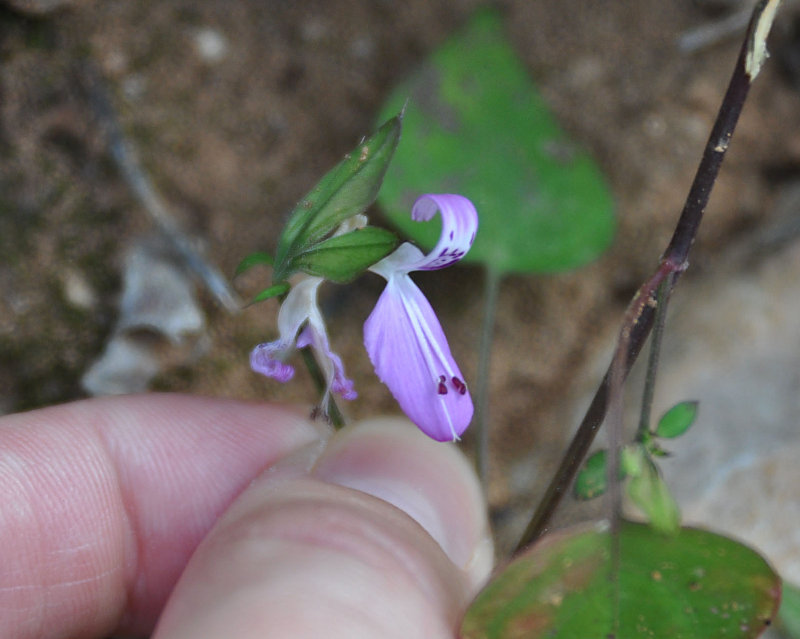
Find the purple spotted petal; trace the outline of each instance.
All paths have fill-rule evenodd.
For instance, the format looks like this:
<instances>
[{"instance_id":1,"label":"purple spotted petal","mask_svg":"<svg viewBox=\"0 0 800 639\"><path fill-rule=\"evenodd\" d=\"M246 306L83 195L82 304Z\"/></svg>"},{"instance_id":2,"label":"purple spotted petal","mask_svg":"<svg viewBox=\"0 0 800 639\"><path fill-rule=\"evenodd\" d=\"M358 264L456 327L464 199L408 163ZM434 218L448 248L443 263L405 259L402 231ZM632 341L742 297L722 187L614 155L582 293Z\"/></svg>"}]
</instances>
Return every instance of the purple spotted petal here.
<instances>
[{"instance_id":1,"label":"purple spotted petal","mask_svg":"<svg viewBox=\"0 0 800 639\"><path fill-rule=\"evenodd\" d=\"M471 201L465 197L455 194L426 194L417 199L411 211L411 218L416 221L430 221L439 210L442 220L442 229L439 241L432 251L408 270L435 270L449 266L459 261L468 251L474 241L478 226L478 215Z\"/></svg>"},{"instance_id":2,"label":"purple spotted petal","mask_svg":"<svg viewBox=\"0 0 800 639\"><path fill-rule=\"evenodd\" d=\"M459 261L466 253L473 243L478 226L477 212L471 202L465 197L454 194L430 194L419 197L412 208L412 219L419 221L431 220L438 210L442 218L442 230L439 241L434 249L427 256L411 243L403 243L391 254L369 269L388 280L396 273L407 273L417 270L435 270L449 266Z\"/></svg>"},{"instance_id":3,"label":"purple spotted petal","mask_svg":"<svg viewBox=\"0 0 800 639\"><path fill-rule=\"evenodd\" d=\"M376 306L364 325L365 346L378 376L387 385L404 412L427 435L438 441L457 440L467 427L473 415L473 404L462 375L451 354L448 344L436 315L424 295L406 274L398 273L390 278Z\"/></svg>"}]
</instances>

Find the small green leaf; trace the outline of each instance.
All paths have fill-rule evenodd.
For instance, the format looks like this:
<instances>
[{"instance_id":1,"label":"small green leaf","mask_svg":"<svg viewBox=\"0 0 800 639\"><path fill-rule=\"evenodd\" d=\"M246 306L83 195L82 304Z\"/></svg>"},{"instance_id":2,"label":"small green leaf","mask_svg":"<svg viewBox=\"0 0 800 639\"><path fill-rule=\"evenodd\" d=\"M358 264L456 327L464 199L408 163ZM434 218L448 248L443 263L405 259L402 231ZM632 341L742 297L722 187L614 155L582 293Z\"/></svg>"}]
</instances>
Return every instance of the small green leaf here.
<instances>
[{"instance_id":1,"label":"small green leaf","mask_svg":"<svg viewBox=\"0 0 800 639\"><path fill-rule=\"evenodd\" d=\"M619 555L612 554L612 538L607 526L579 527L549 535L505 567L473 601L462 622L460 639L607 639L707 639L712 638L749 639L759 636L777 613L781 581L765 560L751 549L723 536L684 527L673 537L664 536L645 525L621 521L618 542Z\"/></svg>"},{"instance_id":2,"label":"small green leaf","mask_svg":"<svg viewBox=\"0 0 800 639\"><path fill-rule=\"evenodd\" d=\"M291 270L301 270L311 275L323 277L334 282L344 283L352 280L391 252L399 242L398 238L388 230L368 226L342 235L335 236L316 244L311 248L295 257L291 262Z\"/></svg>"},{"instance_id":3,"label":"small green leaf","mask_svg":"<svg viewBox=\"0 0 800 639\"><path fill-rule=\"evenodd\" d=\"M779 613L779 621L782 630L786 632L788 636L794 639L800 639L800 588L794 585L783 582L782 597Z\"/></svg>"},{"instance_id":4,"label":"small green leaf","mask_svg":"<svg viewBox=\"0 0 800 639\"><path fill-rule=\"evenodd\" d=\"M375 199L398 142L401 130L401 116L395 116L387 121L373 136L363 141L335 167L325 175L315 187L296 205L279 239L276 260L276 279L284 279L291 274L291 261L299 254L332 232L345 220L364 211Z\"/></svg>"},{"instance_id":5,"label":"small green leaf","mask_svg":"<svg viewBox=\"0 0 800 639\"><path fill-rule=\"evenodd\" d=\"M586 459L583 469L579 472L574 485L574 492L577 499L584 500L589 500L601 495L605 492L607 485L606 454L606 450L598 450Z\"/></svg>"},{"instance_id":6,"label":"small green leaf","mask_svg":"<svg viewBox=\"0 0 800 639\"><path fill-rule=\"evenodd\" d=\"M275 297L280 296L288 292L292 286L287 282L280 282L273 285L262 291L253 298L248 305L250 305Z\"/></svg>"},{"instance_id":7,"label":"small green leaf","mask_svg":"<svg viewBox=\"0 0 800 639\"><path fill-rule=\"evenodd\" d=\"M271 266L273 264L273 260L270 254L265 252L255 252L242 259L242 260L237 266L234 275L234 277L238 276L252 267L258 265L267 265Z\"/></svg>"},{"instance_id":8,"label":"small green leaf","mask_svg":"<svg viewBox=\"0 0 800 639\"><path fill-rule=\"evenodd\" d=\"M667 438L674 438L679 436L688 430L693 423L697 415L698 405L698 401L686 401L677 404L667 411L661 418L658 423L655 433L658 437Z\"/></svg>"},{"instance_id":9,"label":"small green leaf","mask_svg":"<svg viewBox=\"0 0 800 639\"><path fill-rule=\"evenodd\" d=\"M671 535L676 534L680 526L680 511L666 484L652 460L646 457L641 474L632 478L627 487L628 496L646 516L654 529L662 533Z\"/></svg>"},{"instance_id":10,"label":"small green leaf","mask_svg":"<svg viewBox=\"0 0 800 639\"><path fill-rule=\"evenodd\" d=\"M381 116L398 111L405 103L404 134L378 199L393 223L427 249L434 247L440 236L435 224L421 224L410 219L410 207L420 193L460 193L473 201L480 217L480 231L464 261L485 264L501 274L516 272L552 272L572 268L593 260L609 246L615 230L614 207L610 190L596 163L576 142L567 138L506 38L499 12L483 9L463 29L438 48L411 79L394 90Z\"/></svg>"}]
</instances>

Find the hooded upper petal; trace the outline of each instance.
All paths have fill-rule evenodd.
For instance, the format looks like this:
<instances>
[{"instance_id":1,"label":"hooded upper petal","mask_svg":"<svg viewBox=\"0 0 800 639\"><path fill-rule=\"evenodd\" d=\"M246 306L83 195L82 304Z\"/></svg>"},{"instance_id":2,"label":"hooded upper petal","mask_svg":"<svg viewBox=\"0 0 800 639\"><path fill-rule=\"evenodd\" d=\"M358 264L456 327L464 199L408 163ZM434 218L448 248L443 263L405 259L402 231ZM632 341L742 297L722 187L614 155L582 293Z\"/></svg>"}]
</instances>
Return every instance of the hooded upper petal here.
<instances>
[{"instance_id":1,"label":"hooded upper petal","mask_svg":"<svg viewBox=\"0 0 800 639\"><path fill-rule=\"evenodd\" d=\"M388 387L404 412L421 430L437 441L450 441L458 439L468 425L473 415L473 404L459 368L454 360L438 319L424 295L406 274L400 273L389 279L386 287L364 326L365 346L378 376Z\"/></svg>"},{"instance_id":2,"label":"hooded upper petal","mask_svg":"<svg viewBox=\"0 0 800 639\"><path fill-rule=\"evenodd\" d=\"M412 207L411 216L415 221L429 221L439 211L442 221L442 229L438 243L430 253L426 255L416 247L408 243L403 244L391 254L369 269L389 280L392 274L400 272L406 273L417 270L434 270L444 268L458 262L467 252L473 244L478 226L478 217L475 207L469 199L457 194L427 194L418 198Z\"/></svg>"}]
</instances>

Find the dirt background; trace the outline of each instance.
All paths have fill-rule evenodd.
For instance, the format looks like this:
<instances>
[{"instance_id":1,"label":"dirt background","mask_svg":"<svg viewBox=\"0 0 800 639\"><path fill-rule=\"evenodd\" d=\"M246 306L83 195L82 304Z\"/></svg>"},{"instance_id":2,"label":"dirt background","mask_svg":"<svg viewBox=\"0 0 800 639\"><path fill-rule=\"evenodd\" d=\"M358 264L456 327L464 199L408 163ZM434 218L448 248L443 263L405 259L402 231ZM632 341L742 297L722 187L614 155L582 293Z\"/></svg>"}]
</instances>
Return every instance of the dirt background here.
<instances>
[{"instance_id":1,"label":"dirt background","mask_svg":"<svg viewBox=\"0 0 800 639\"><path fill-rule=\"evenodd\" d=\"M115 324L122 254L134 238L153 229L150 221L116 170L75 66L91 59L102 72L124 132L139 149L143 164L185 228L204 242L207 257L228 275L248 252L272 249L285 215L322 174L372 129L386 95L482 3L466 0L326 0L294 2L255 0L86 0L40 18L5 7L0 14L0 412L23 410L84 397L79 378L101 351ZM736 37L688 55L676 49L679 34L724 15L724 10L699 1L508 0L499 2L511 41L567 132L592 152L607 176L618 204L618 233L612 249L596 263L574 272L548 277L510 277L502 284L491 373L492 468L490 498L501 539L512 539L553 469L579 411L574 400L598 382L596 365L635 287L655 265L679 213L739 48ZM771 44L773 56L752 91L702 228L687 278L701 278L718 267L731 249L769 222L775 199L800 173L800 97L797 90L797 9L786 8ZM276 307L272 301L230 316L202 292L209 330L208 349L200 356L164 369L153 389L252 399L308 402L312 391L305 375L285 387L250 372L246 360L251 346L274 336ZM345 409L354 418L398 410L387 390L376 381L361 343L361 326L382 289L381 279L366 276L351 287L324 288L332 339L361 395ZM475 379L482 292L480 270L463 268L417 278L441 317L468 381ZM197 38L210 30L225 43L221 57L203 56ZM245 298L267 283L266 271L236 282ZM70 291L76 282L87 294L77 299Z\"/></svg>"}]
</instances>

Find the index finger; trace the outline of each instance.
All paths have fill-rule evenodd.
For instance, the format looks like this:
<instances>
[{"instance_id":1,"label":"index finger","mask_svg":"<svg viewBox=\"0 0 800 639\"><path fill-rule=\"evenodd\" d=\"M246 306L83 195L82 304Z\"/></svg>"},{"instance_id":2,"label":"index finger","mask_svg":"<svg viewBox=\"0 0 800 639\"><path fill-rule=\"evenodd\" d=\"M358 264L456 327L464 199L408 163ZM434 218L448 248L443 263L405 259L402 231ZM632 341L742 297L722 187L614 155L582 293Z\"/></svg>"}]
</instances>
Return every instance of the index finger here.
<instances>
[{"instance_id":1,"label":"index finger","mask_svg":"<svg viewBox=\"0 0 800 639\"><path fill-rule=\"evenodd\" d=\"M321 433L295 408L172 395L147 395L91 400L0 418L0 577L0 637L10 637L103 636L113 631L143 634L151 631L168 595L196 546L218 517L261 470L319 438Z\"/></svg>"}]
</instances>

